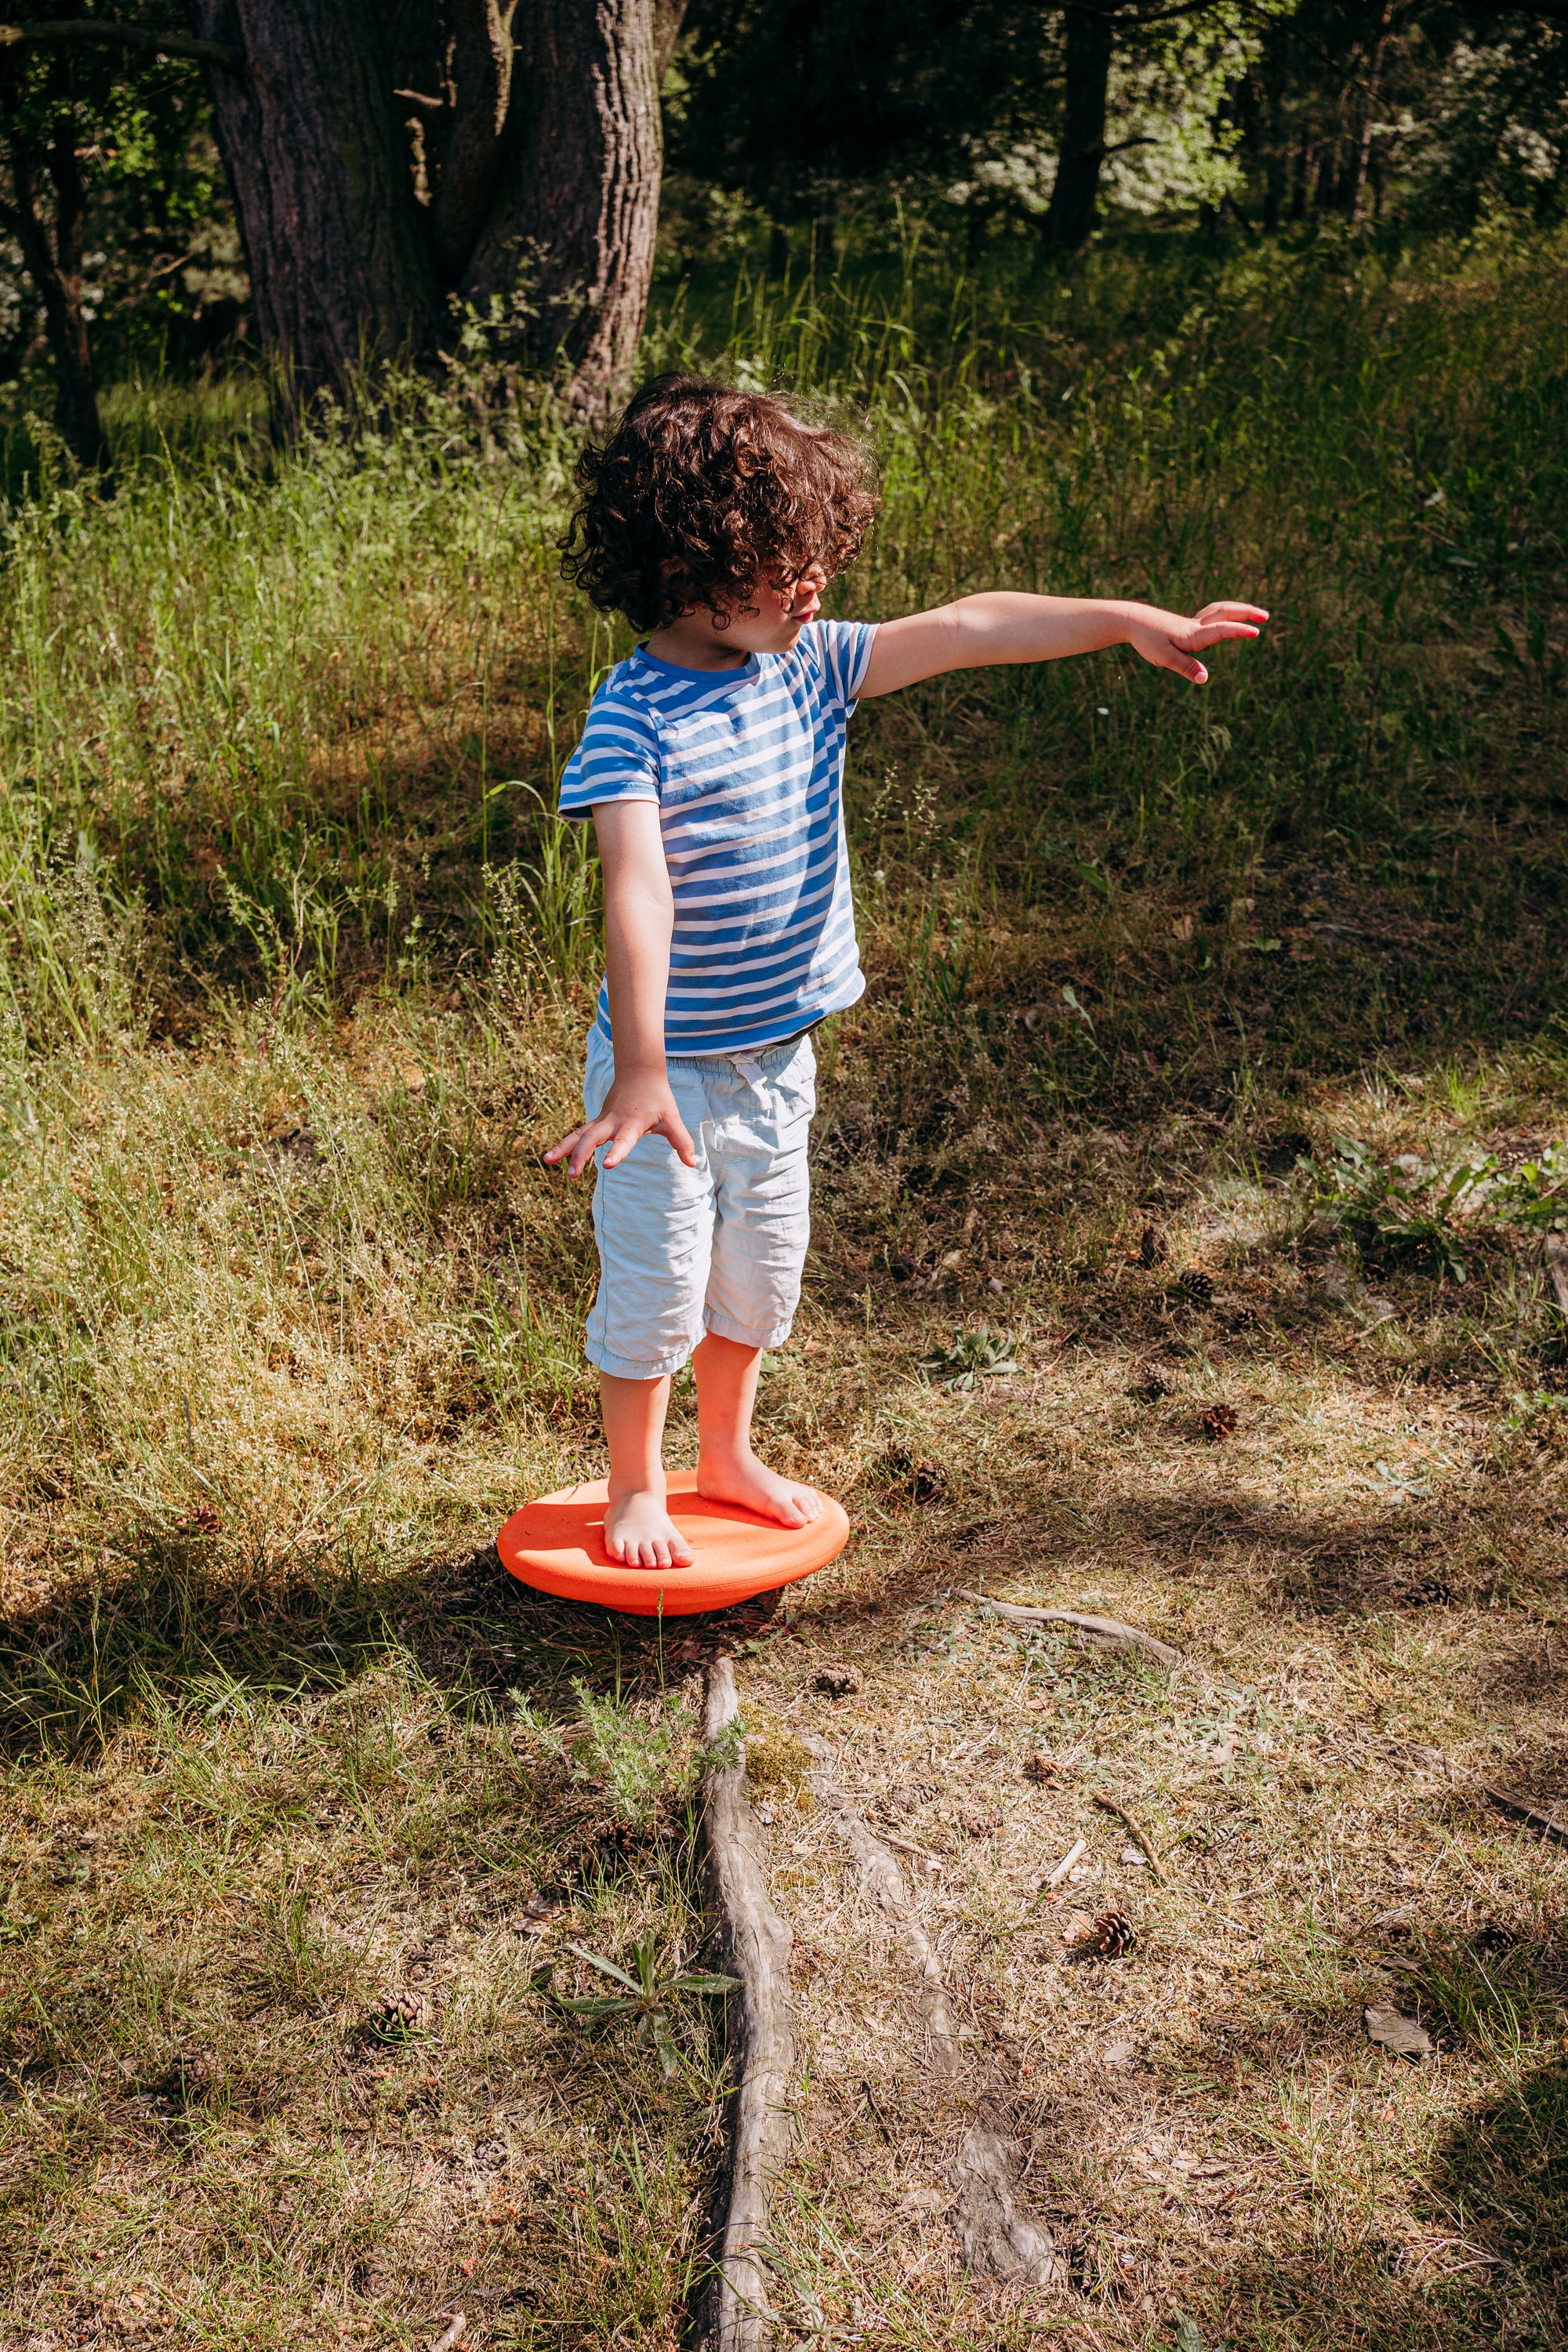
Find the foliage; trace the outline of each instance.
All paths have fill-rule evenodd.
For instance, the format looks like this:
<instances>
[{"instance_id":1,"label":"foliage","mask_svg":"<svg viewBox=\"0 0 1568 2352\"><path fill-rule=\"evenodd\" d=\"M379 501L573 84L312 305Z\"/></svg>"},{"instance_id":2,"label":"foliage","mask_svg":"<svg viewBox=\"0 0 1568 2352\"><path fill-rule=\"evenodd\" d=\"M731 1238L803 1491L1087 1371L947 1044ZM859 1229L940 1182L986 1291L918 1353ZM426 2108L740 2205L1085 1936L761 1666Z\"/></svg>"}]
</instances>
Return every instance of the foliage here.
<instances>
[{"instance_id":1,"label":"foliage","mask_svg":"<svg viewBox=\"0 0 1568 2352\"><path fill-rule=\"evenodd\" d=\"M664 1809L689 1794L700 1774L737 1755L741 1732L731 1729L715 1748L703 1748L695 1741L696 1716L690 1706L662 1708L651 1718L629 1712L613 1699L602 1698L579 1679L571 1684L581 1711L576 1722L563 1727L540 1715L521 1693L513 1694L521 1719L531 1729L542 1750L563 1767L573 1784L603 1794L621 1819L636 1828L648 1823Z\"/></svg>"},{"instance_id":2,"label":"foliage","mask_svg":"<svg viewBox=\"0 0 1568 2352\"><path fill-rule=\"evenodd\" d=\"M1411 1255L1461 1285L1467 1281L1466 1236L1478 1241L1510 1223L1542 1232L1568 1229L1568 1144L1553 1144L1510 1171L1500 1171L1493 1157L1475 1155L1447 1166L1429 1162L1411 1152L1383 1162L1356 1139L1334 1138L1332 1162L1321 1181L1317 1202L1320 1216L1330 1225L1342 1224L1359 1234L1363 1246L1389 1255Z\"/></svg>"},{"instance_id":3,"label":"foliage","mask_svg":"<svg viewBox=\"0 0 1568 2352\"><path fill-rule=\"evenodd\" d=\"M678 2074L682 2058L669 2021L673 2003L681 1997L724 1998L737 1990L738 1979L727 1975L685 1971L659 1975L658 1939L647 1936L632 1946L635 1977L601 1955L569 1941L565 1948L606 1977L626 1988L625 1995L574 1998L550 1993L552 2005L563 2011L598 2023L626 2018L635 2019L637 2032L652 2043L667 2080Z\"/></svg>"},{"instance_id":4,"label":"foliage","mask_svg":"<svg viewBox=\"0 0 1568 2352\"><path fill-rule=\"evenodd\" d=\"M951 1346L935 1348L920 1359L920 1366L936 1388L961 1391L972 1390L977 1378L1016 1374L1021 1369L1016 1357L1017 1343L1013 1335L992 1331L984 1322L973 1328L954 1331Z\"/></svg>"}]
</instances>

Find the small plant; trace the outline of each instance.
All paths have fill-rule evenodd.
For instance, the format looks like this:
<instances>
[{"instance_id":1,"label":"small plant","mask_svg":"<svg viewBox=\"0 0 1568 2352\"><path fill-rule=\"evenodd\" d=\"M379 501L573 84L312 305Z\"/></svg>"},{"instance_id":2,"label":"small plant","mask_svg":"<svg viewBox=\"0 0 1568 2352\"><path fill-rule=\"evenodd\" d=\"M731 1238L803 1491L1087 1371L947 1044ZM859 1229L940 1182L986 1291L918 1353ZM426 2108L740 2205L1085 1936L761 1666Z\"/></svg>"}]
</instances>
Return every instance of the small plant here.
<instances>
[{"instance_id":1,"label":"small plant","mask_svg":"<svg viewBox=\"0 0 1568 2352\"><path fill-rule=\"evenodd\" d=\"M556 2008L600 2022L615 2018L635 2018L638 2035L652 2042L667 2080L678 2073L680 2059L670 2025L670 2002L681 1997L725 1997L737 1989L738 1979L722 1974L682 1971L661 1979L658 1975L657 1940L651 1936L638 1939L631 1950L637 1975L629 1974L616 1963L574 1942L564 1948L594 1969L626 1989L623 1994L583 1997L550 1996Z\"/></svg>"},{"instance_id":2,"label":"small plant","mask_svg":"<svg viewBox=\"0 0 1568 2352\"><path fill-rule=\"evenodd\" d=\"M684 1793L692 1777L690 1770L677 1772L674 1759L679 1745L694 1728L689 1710L679 1710L664 1720L650 1721L617 1706L613 1699L598 1699L580 1679L572 1683L581 1711L577 1721L563 1725L552 1723L514 1693L520 1717L534 1733L543 1751L562 1765L574 1785L601 1790L617 1815L632 1827L641 1828L654 1817L668 1796Z\"/></svg>"},{"instance_id":3,"label":"small plant","mask_svg":"<svg viewBox=\"0 0 1568 2352\"><path fill-rule=\"evenodd\" d=\"M1333 1162L1319 1197L1319 1213L1328 1222L1360 1229L1363 1245L1421 1257L1459 1286L1468 1280L1468 1264L1461 1248L1460 1221L1472 1218L1489 1192L1495 1163L1490 1158L1460 1161L1447 1168L1430 1167L1414 1155L1402 1155L1388 1164L1379 1162L1356 1139L1336 1138Z\"/></svg>"},{"instance_id":4,"label":"small plant","mask_svg":"<svg viewBox=\"0 0 1568 2352\"><path fill-rule=\"evenodd\" d=\"M977 1377L1016 1375L1022 1369L1016 1356L1018 1342L1015 1335L993 1331L984 1323L968 1331L955 1330L951 1347L934 1349L920 1359L920 1368L937 1389L966 1391L972 1389Z\"/></svg>"},{"instance_id":5,"label":"small plant","mask_svg":"<svg viewBox=\"0 0 1568 2352\"><path fill-rule=\"evenodd\" d=\"M581 1712L576 1721L556 1725L534 1709L519 1692L510 1693L520 1717L535 1735L543 1751L563 1766L574 1785L600 1791L621 1820L634 1829L647 1825L667 1801L683 1800L704 1769L726 1765L737 1753L744 1727L733 1724L711 1748L697 1743L695 1716L690 1708L674 1708L662 1719L649 1721L619 1706L613 1698L598 1699L580 1679L572 1684Z\"/></svg>"},{"instance_id":6,"label":"small plant","mask_svg":"<svg viewBox=\"0 0 1568 2352\"><path fill-rule=\"evenodd\" d=\"M1517 1391L1510 1398L1509 1412L1499 1424L1500 1433L1510 1435L1522 1433L1543 1423L1542 1434L1568 1436L1568 1394L1542 1390L1529 1392Z\"/></svg>"},{"instance_id":7,"label":"small plant","mask_svg":"<svg viewBox=\"0 0 1568 2352\"><path fill-rule=\"evenodd\" d=\"M1531 1229L1544 1232L1568 1232L1568 1142L1549 1146L1537 1160L1530 1160L1495 1180L1489 1204L1500 1217L1513 1220Z\"/></svg>"}]
</instances>

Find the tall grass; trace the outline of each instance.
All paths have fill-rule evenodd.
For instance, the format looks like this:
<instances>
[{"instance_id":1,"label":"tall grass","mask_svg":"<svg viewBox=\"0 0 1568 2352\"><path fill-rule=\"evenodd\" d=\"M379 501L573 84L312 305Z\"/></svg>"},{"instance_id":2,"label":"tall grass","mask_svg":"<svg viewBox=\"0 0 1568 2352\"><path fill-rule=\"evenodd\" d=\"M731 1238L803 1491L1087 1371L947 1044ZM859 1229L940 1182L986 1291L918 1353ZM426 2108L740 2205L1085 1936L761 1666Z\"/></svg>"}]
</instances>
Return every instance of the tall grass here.
<instances>
[{"instance_id":1,"label":"tall grass","mask_svg":"<svg viewBox=\"0 0 1568 2352\"><path fill-rule=\"evenodd\" d=\"M1289 261L1269 253L1132 273L1114 257L1075 280L978 281L915 247L900 278L783 290L741 278L723 303L679 293L649 331L648 363L703 362L743 381L784 382L858 413L883 458L886 504L867 557L838 598L874 617L987 584L1144 596L1180 605L1218 593L1258 596L1277 614L1268 644L1194 698L1114 663L951 684L913 707L986 709L1002 748L947 835L1014 883L1058 885L1083 846L1182 873L1219 849L1234 866L1270 834L1339 840L1420 869L1447 840L1489 748L1468 672L1500 622L1532 684L1531 609L1556 575L1568 469L1560 424L1568 343L1562 259L1552 251L1457 283L1342 249ZM55 860L87 834L124 891L141 891L176 956L227 944L256 961L274 923L287 952L327 975L350 943L356 975L483 938L483 868L530 845L598 670L626 642L563 597L552 575L570 447L549 413L480 434L464 399L406 394L352 442L330 434L283 453L233 427L227 394L216 395L209 441L157 385L115 414L122 489L111 503L47 479L12 507L5 530L0 740L7 830Z\"/></svg>"}]
</instances>

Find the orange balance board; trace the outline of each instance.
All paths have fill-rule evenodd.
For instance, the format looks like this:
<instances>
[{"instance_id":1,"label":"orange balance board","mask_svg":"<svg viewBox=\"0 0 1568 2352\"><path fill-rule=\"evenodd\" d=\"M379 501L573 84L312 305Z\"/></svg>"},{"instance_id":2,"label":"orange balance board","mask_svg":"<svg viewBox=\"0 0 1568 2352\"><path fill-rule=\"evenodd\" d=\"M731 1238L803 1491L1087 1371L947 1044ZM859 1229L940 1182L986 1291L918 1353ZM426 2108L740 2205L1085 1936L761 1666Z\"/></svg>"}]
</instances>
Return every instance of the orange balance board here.
<instances>
[{"instance_id":1,"label":"orange balance board","mask_svg":"<svg viewBox=\"0 0 1568 2352\"><path fill-rule=\"evenodd\" d=\"M667 1494L671 1516L695 1554L690 1567L634 1568L610 1560L602 1542L606 1482L589 1482L525 1505L506 1522L496 1539L503 1565L519 1580L545 1592L637 1614L675 1616L722 1609L808 1576L837 1557L847 1542L850 1524L840 1503L826 1496L820 1517L804 1528L785 1528L741 1507L698 1496L695 1471L671 1475Z\"/></svg>"}]
</instances>

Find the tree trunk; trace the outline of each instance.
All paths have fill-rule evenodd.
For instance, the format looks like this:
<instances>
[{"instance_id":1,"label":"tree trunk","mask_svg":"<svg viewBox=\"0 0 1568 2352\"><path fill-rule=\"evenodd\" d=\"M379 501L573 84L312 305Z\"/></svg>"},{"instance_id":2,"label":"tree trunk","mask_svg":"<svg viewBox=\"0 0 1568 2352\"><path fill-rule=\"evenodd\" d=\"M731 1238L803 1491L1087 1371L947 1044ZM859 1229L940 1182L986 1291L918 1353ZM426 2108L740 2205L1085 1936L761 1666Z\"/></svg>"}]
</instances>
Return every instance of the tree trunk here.
<instances>
[{"instance_id":1,"label":"tree trunk","mask_svg":"<svg viewBox=\"0 0 1568 2352\"><path fill-rule=\"evenodd\" d=\"M295 404L395 358L436 366L452 293L486 319L496 354L561 371L575 407L596 420L626 385L642 330L652 270L662 157L658 85L679 34L686 0L532 0L519 16L516 0L189 0L194 29L242 53L242 70L211 76L216 122L242 230L264 350L288 372Z\"/></svg>"},{"instance_id":2,"label":"tree trunk","mask_svg":"<svg viewBox=\"0 0 1568 2352\"><path fill-rule=\"evenodd\" d=\"M410 155L395 99L385 10L368 0L190 0L193 30L242 53L239 72L208 71L216 127L234 194L262 348L286 373L292 404L342 388L359 373L401 357L426 361L434 349L440 313L437 282L424 222L415 198Z\"/></svg>"},{"instance_id":3,"label":"tree trunk","mask_svg":"<svg viewBox=\"0 0 1568 2352\"><path fill-rule=\"evenodd\" d=\"M1108 88L1114 35L1110 16L1069 6L1066 25L1066 94L1061 154L1046 221L1046 242L1050 252L1064 256L1079 254L1089 245L1096 222L1099 184L1104 158Z\"/></svg>"},{"instance_id":4,"label":"tree trunk","mask_svg":"<svg viewBox=\"0 0 1568 2352\"><path fill-rule=\"evenodd\" d=\"M498 197L464 273L460 291L482 311L500 308L502 331L521 357L561 372L576 409L595 423L628 386L652 277L662 159L662 137L652 0L534 0L526 16Z\"/></svg>"},{"instance_id":5,"label":"tree trunk","mask_svg":"<svg viewBox=\"0 0 1568 2352\"><path fill-rule=\"evenodd\" d=\"M1393 14L1393 0L1384 0L1369 59L1357 139L1349 205L1352 226L1359 225L1363 210L1375 129L1375 118L1387 37Z\"/></svg>"},{"instance_id":6,"label":"tree trunk","mask_svg":"<svg viewBox=\"0 0 1568 2352\"><path fill-rule=\"evenodd\" d=\"M0 120L4 121L10 154L13 205L0 205L0 227L15 239L43 311L46 338L55 371L55 424L72 456L84 467L100 469L107 465L108 452L99 413L88 323L82 310L84 194L76 150L76 126L67 82L68 65L57 60L59 110L41 159L16 115L16 89L9 72L0 68ZM40 169L53 189L53 241L39 209Z\"/></svg>"}]
</instances>

